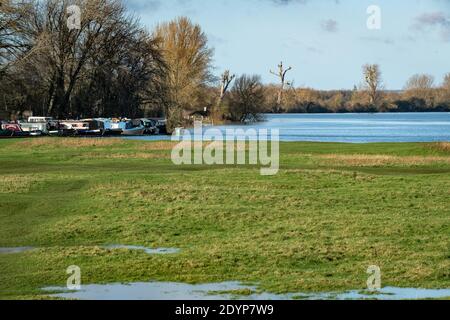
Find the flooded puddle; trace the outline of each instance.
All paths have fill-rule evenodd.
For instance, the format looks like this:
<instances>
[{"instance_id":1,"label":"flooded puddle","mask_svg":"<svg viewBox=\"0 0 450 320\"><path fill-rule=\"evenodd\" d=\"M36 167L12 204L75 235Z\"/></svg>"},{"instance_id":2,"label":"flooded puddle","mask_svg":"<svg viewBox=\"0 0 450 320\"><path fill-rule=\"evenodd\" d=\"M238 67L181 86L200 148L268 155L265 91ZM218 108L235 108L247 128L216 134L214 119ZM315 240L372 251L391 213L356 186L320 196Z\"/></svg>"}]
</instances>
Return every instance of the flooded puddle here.
<instances>
[{"instance_id":1,"label":"flooded puddle","mask_svg":"<svg viewBox=\"0 0 450 320\"><path fill-rule=\"evenodd\" d=\"M20 253L32 250L35 249L32 247L13 247L9 248L0 248L0 254L11 254Z\"/></svg>"},{"instance_id":2,"label":"flooded puddle","mask_svg":"<svg viewBox=\"0 0 450 320\"><path fill-rule=\"evenodd\" d=\"M247 286L243 286L238 283L232 282L217 283L194 285L180 283L160 282L151 282L149 283L115 284L101 285L88 285L82 286L82 290L53 294L50 296L69 299L92 300L206 300L210 299L215 300L222 300L230 298L228 294L209 294L212 292L226 292L248 288ZM45 291L55 292L60 291L68 291L64 288L44 288Z\"/></svg>"},{"instance_id":3,"label":"flooded puddle","mask_svg":"<svg viewBox=\"0 0 450 320\"><path fill-rule=\"evenodd\" d=\"M141 246L114 245L110 245L106 246L103 246L100 248L112 250L119 249L124 249L131 250L142 251L150 255L155 255L174 254L179 253L181 249L173 248L154 248L154 249ZM35 247L0 247L0 254L14 254L29 251L36 249Z\"/></svg>"},{"instance_id":4,"label":"flooded puddle","mask_svg":"<svg viewBox=\"0 0 450 320\"><path fill-rule=\"evenodd\" d=\"M408 288L386 287L376 292L362 291L350 291L342 293L331 293L321 294L313 296L313 299L338 300L361 300L365 299L386 300L407 300L430 299L437 299L450 297L450 289L428 289Z\"/></svg>"},{"instance_id":5,"label":"flooded puddle","mask_svg":"<svg viewBox=\"0 0 450 320\"><path fill-rule=\"evenodd\" d=\"M436 299L450 297L450 289L437 290L429 289L399 288L387 287L375 293L359 291L350 291L342 293L318 293L306 294L302 293L278 294L259 292L257 287L244 285L238 282L230 282L203 284L193 285L180 283L162 282L151 282L147 283L116 284L100 285L88 285L82 286L82 290L66 292L65 288L52 287L42 289L48 292L56 292L50 296L69 299L92 300L228 300L232 299L257 300L292 300L296 299L317 300L359 300L366 299L389 300L432 299ZM245 295L241 294L245 291Z\"/></svg>"},{"instance_id":6,"label":"flooded puddle","mask_svg":"<svg viewBox=\"0 0 450 320\"><path fill-rule=\"evenodd\" d=\"M126 249L130 250L143 251L148 254L150 255L165 254L175 254L180 252L180 249L174 248L153 248L155 249L140 246L120 245L107 245L109 246L104 246L101 248L113 250L118 249Z\"/></svg>"}]
</instances>

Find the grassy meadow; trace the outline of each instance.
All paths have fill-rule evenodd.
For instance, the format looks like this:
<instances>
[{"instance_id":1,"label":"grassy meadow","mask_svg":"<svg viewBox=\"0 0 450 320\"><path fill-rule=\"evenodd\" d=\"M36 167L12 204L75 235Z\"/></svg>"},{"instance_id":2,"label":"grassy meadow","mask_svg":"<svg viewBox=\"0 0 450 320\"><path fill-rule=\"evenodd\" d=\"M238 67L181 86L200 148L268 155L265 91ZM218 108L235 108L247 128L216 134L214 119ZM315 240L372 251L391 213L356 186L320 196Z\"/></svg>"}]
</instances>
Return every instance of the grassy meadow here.
<instances>
[{"instance_id":1,"label":"grassy meadow","mask_svg":"<svg viewBox=\"0 0 450 320\"><path fill-rule=\"evenodd\" d=\"M65 286L67 278L66 268L72 264L82 267L82 284L157 281L171 281L193 283L236 281L258 284L262 290L278 293L336 291L366 288L368 265L380 265L383 286L435 288L450 288L450 143L372 144L282 143L279 175L263 177L256 166L174 166L170 159L172 142L139 142L116 139L74 139L42 138L28 140L0 140L0 247L33 246L36 250L14 254L0 254L0 299L46 299L45 294L40 289L47 286ZM108 244L140 245L153 248L164 247L181 248L180 253L172 255L149 255L139 251L101 249Z\"/></svg>"}]
</instances>

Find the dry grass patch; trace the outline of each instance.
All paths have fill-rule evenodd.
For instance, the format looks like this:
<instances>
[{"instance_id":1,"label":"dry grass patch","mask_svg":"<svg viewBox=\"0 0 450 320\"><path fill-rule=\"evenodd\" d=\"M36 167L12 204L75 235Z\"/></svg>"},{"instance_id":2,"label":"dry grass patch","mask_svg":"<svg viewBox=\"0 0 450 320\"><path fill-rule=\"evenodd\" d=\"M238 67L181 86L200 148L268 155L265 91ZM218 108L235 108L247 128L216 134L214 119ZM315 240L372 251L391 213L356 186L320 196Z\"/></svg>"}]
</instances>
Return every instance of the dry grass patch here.
<instances>
[{"instance_id":1,"label":"dry grass patch","mask_svg":"<svg viewBox=\"0 0 450 320\"><path fill-rule=\"evenodd\" d=\"M124 144L124 140L116 138L41 138L37 139L32 139L18 142L11 147L18 148L40 148L44 147L57 148L75 148L98 147L105 147L122 145Z\"/></svg>"},{"instance_id":2,"label":"dry grass patch","mask_svg":"<svg viewBox=\"0 0 450 320\"><path fill-rule=\"evenodd\" d=\"M441 142L437 143L434 143L430 145L430 148L434 150L443 152L450 153L450 142Z\"/></svg>"},{"instance_id":3,"label":"dry grass patch","mask_svg":"<svg viewBox=\"0 0 450 320\"><path fill-rule=\"evenodd\" d=\"M138 152L136 153L100 153L86 153L76 158L84 160L105 159L118 159L116 160L129 159L170 159L170 154L150 153Z\"/></svg>"},{"instance_id":4,"label":"dry grass patch","mask_svg":"<svg viewBox=\"0 0 450 320\"><path fill-rule=\"evenodd\" d=\"M179 142L165 141L159 142L147 142L142 145L138 147L138 150L143 151L170 151L174 148L179 145L183 147L189 147L190 144L192 149L194 149L194 142L184 141ZM222 143L217 141L211 142L203 142L203 148L209 147L213 148L217 148L219 150L226 150L226 142ZM240 151L245 150L249 150L249 144L248 142L244 145L234 143L234 150L238 150Z\"/></svg>"},{"instance_id":5,"label":"dry grass patch","mask_svg":"<svg viewBox=\"0 0 450 320\"><path fill-rule=\"evenodd\" d=\"M163 141L160 141L156 142L145 142L141 145L136 148L140 151L165 151L172 150L178 143L179 142Z\"/></svg>"},{"instance_id":6,"label":"dry grass patch","mask_svg":"<svg viewBox=\"0 0 450 320\"><path fill-rule=\"evenodd\" d=\"M0 178L0 193L25 193L29 192L32 186L36 183L41 182L45 180L44 178L35 176L27 175L2 175Z\"/></svg>"},{"instance_id":7,"label":"dry grass patch","mask_svg":"<svg viewBox=\"0 0 450 320\"><path fill-rule=\"evenodd\" d=\"M393 165L411 166L415 166L437 164L450 164L450 157L426 156L408 156L404 157L383 155L343 155L331 154L318 157L328 165L341 165L359 167L366 167L368 166L373 167Z\"/></svg>"}]
</instances>

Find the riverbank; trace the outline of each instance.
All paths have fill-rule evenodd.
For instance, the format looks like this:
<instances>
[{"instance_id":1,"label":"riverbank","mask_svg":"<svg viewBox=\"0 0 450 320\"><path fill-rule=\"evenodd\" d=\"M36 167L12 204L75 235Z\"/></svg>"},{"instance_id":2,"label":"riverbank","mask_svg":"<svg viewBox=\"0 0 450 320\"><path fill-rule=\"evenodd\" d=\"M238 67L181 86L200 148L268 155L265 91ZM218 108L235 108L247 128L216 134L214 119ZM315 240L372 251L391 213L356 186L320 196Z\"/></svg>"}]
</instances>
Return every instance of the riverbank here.
<instances>
[{"instance_id":1,"label":"riverbank","mask_svg":"<svg viewBox=\"0 0 450 320\"><path fill-rule=\"evenodd\" d=\"M274 293L347 291L366 288L368 265L381 266L383 286L439 289L450 288L449 268L450 222L449 216L450 148L449 143L353 144L321 143L281 143L280 173L272 177L261 177L258 169L250 166L233 167L213 166L174 166L170 159L172 142L144 142L110 139L37 138L33 140L0 140L0 248L35 248L17 253L0 254L0 299L39 299L47 296L40 288L66 285L68 266L77 265L82 269L82 284L96 284L159 281L190 283L215 283L229 281L256 283L261 290ZM178 248L175 254L150 255L143 251L126 249L111 249L112 245L140 246L147 248Z\"/></svg>"}]
</instances>

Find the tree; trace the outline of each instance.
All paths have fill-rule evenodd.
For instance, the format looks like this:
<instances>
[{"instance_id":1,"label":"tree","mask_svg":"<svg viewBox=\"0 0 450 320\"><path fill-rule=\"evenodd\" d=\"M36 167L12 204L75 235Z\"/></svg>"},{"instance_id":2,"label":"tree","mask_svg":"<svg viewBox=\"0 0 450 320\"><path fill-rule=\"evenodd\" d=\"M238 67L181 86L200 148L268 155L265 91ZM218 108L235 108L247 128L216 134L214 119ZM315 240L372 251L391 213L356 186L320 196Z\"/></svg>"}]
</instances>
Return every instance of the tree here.
<instances>
[{"instance_id":1,"label":"tree","mask_svg":"<svg viewBox=\"0 0 450 320\"><path fill-rule=\"evenodd\" d=\"M158 115L161 108L167 103L166 99L165 76L167 69L158 46L158 42L142 29L130 29L129 38L119 47L115 49L111 47L107 50L100 50L93 60L89 64L89 72L79 91L75 107L77 114L119 117L125 115L129 117L137 117L150 114Z\"/></svg>"},{"instance_id":2,"label":"tree","mask_svg":"<svg viewBox=\"0 0 450 320\"><path fill-rule=\"evenodd\" d=\"M0 84L0 96L17 111L30 110L43 115L52 115L56 117L105 116L111 115L124 116L137 116L153 108L166 105L165 76L167 72L158 41L148 34L139 24L137 20L129 15L120 0L80 0L76 1L56 0L27 0L30 10L23 23L23 27L14 35L31 46L19 63L11 64L7 74L8 86L3 80ZM80 6L82 14L80 29L70 29L67 25L67 6L74 3Z\"/></svg>"},{"instance_id":3,"label":"tree","mask_svg":"<svg viewBox=\"0 0 450 320\"><path fill-rule=\"evenodd\" d=\"M444 78L443 84L442 84L441 88L442 92L443 100L448 103L450 102L450 73L447 73Z\"/></svg>"},{"instance_id":4,"label":"tree","mask_svg":"<svg viewBox=\"0 0 450 320\"><path fill-rule=\"evenodd\" d=\"M284 69L283 62L279 62L281 63L278 66L278 72L273 72L272 70L269 72L276 76L280 79L280 87L278 93L277 104L277 108L276 112L279 112L281 109L283 94L286 84L286 75L291 69L292 71L292 67L288 67L287 69Z\"/></svg>"},{"instance_id":5,"label":"tree","mask_svg":"<svg viewBox=\"0 0 450 320\"><path fill-rule=\"evenodd\" d=\"M167 80L168 82L168 96L170 103L166 110L166 116L168 120L169 131L178 126L183 125L183 112L188 111L198 111L199 108L204 109L198 104L201 99L202 89L206 87L213 79L210 72L213 54L213 50L208 47L208 42L207 37L198 24L193 24L187 17L180 17L168 23L164 23L157 26L154 34L161 42L161 48L163 51L163 57L169 68Z\"/></svg>"},{"instance_id":6,"label":"tree","mask_svg":"<svg viewBox=\"0 0 450 320\"><path fill-rule=\"evenodd\" d=\"M219 104L222 102L229 87L232 82L235 78L237 76L233 75L235 74L231 75L229 70L227 70L222 74L221 79L221 87L220 91Z\"/></svg>"},{"instance_id":7,"label":"tree","mask_svg":"<svg viewBox=\"0 0 450 320\"><path fill-rule=\"evenodd\" d=\"M215 121L218 121L223 120L225 110L224 109L223 102L226 94L231 84L235 78L237 76L231 74L229 70L225 70L220 79L220 90L219 97L217 101L217 105L213 108L211 116Z\"/></svg>"},{"instance_id":8,"label":"tree","mask_svg":"<svg viewBox=\"0 0 450 320\"><path fill-rule=\"evenodd\" d=\"M36 1L31 32L40 42L45 44L46 52L37 56L41 63L45 65L46 70L45 81L48 85L49 95L47 113L59 117L64 117L73 114L72 105L72 97L78 83L90 71L87 67L89 63L99 51L109 47L119 48L123 43L132 25L126 14L126 10L120 0L79 0L74 2L67 0L47 0L43 1ZM80 29L69 29L67 25L67 8L74 3L80 7L82 14Z\"/></svg>"},{"instance_id":9,"label":"tree","mask_svg":"<svg viewBox=\"0 0 450 320\"><path fill-rule=\"evenodd\" d=\"M259 121L261 118L261 113L264 109L264 103L265 99L264 94L264 88L261 81L261 77L256 75L251 76L247 75L242 75L241 77L237 78L230 93L229 102L229 114L228 116L229 120L236 122L248 122Z\"/></svg>"},{"instance_id":10,"label":"tree","mask_svg":"<svg viewBox=\"0 0 450 320\"><path fill-rule=\"evenodd\" d=\"M31 46L30 40L26 31L32 6L30 1L24 1L0 0L0 77L5 74L7 67L12 63L19 61L21 57Z\"/></svg>"},{"instance_id":11,"label":"tree","mask_svg":"<svg viewBox=\"0 0 450 320\"><path fill-rule=\"evenodd\" d=\"M365 80L364 87L368 91L369 99L369 103L374 106L378 106L381 98L382 81L381 72L378 64L374 64L372 65L368 64L363 66L364 80Z\"/></svg>"},{"instance_id":12,"label":"tree","mask_svg":"<svg viewBox=\"0 0 450 320\"><path fill-rule=\"evenodd\" d=\"M450 92L450 73L447 73L444 77L443 85L442 85L444 89L449 90Z\"/></svg>"},{"instance_id":13,"label":"tree","mask_svg":"<svg viewBox=\"0 0 450 320\"><path fill-rule=\"evenodd\" d=\"M405 96L409 99L415 98L423 100L426 104L427 107L433 107L435 101L434 82L434 77L430 75L424 74L416 74L411 77L407 82L405 86Z\"/></svg>"},{"instance_id":14,"label":"tree","mask_svg":"<svg viewBox=\"0 0 450 320\"><path fill-rule=\"evenodd\" d=\"M330 111L337 112L341 110L343 108L344 104L344 96L342 92L335 92L326 102L328 110Z\"/></svg>"}]
</instances>

